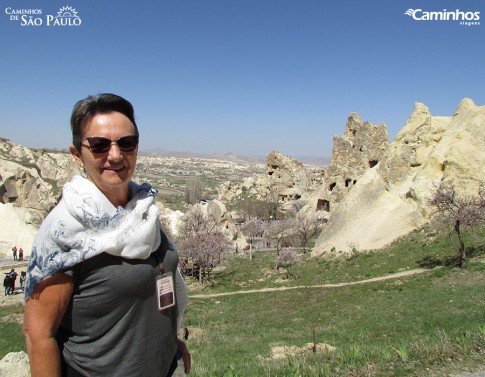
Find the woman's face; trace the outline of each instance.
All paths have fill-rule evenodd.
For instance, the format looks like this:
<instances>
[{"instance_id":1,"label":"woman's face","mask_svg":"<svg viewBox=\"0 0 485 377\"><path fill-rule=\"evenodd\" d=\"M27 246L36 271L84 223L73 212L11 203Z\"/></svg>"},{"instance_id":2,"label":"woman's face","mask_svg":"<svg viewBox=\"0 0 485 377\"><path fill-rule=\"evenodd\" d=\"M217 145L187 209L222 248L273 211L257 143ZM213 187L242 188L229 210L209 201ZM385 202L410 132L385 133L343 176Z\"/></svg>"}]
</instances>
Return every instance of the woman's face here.
<instances>
[{"instance_id":1,"label":"woman's face","mask_svg":"<svg viewBox=\"0 0 485 377\"><path fill-rule=\"evenodd\" d=\"M71 145L71 152L80 166L84 168L88 179L94 183L111 201L126 201L128 193L128 184L134 173L137 157L138 148L130 152L121 151L116 143L112 143L108 151L104 153L93 153L88 146L87 137L102 137L114 141L122 137L135 135L135 128L131 121L124 115L118 112L113 112L104 114L97 114L90 119L83 128L83 134L81 151L78 151ZM123 205L120 203L112 203L116 205Z\"/></svg>"}]
</instances>

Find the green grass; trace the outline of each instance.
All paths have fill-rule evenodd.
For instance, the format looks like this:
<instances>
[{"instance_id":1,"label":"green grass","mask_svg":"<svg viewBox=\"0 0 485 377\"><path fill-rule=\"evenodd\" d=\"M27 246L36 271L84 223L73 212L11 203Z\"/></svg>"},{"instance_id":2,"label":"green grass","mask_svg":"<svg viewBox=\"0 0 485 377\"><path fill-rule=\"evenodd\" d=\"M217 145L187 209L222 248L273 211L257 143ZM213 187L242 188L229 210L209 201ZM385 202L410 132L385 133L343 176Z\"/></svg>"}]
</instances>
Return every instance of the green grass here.
<instances>
[{"instance_id":1,"label":"green grass","mask_svg":"<svg viewBox=\"0 0 485 377\"><path fill-rule=\"evenodd\" d=\"M0 359L4 357L7 353L12 352L25 351L25 344L21 329L22 325L15 321L14 317L23 314L23 305L11 305L13 306L0 307L0 355Z\"/></svg>"},{"instance_id":2,"label":"green grass","mask_svg":"<svg viewBox=\"0 0 485 377\"><path fill-rule=\"evenodd\" d=\"M399 279L337 288L321 289L311 288L200 299L193 298L185 316L185 324L195 334L188 342L194 361L193 376L425 376L427 372L471 363L476 368L485 368L483 353L485 349L485 263L478 258L483 254L483 240L469 238L468 242L476 258L471 260L466 269L460 269L449 265L454 246L448 238L436 238L428 231L417 231L382 250L341 260L329 260L305 255L302 263L291 270L299 279L283 281L273 269L276 252L257 252L254 260L250 261L247 256L238 255L228 259L226 267L214 273L212 285L208 285L196 293L213 293L272 287L349 282L426 266L443 266L420 275ZM333 354L309 354L281 360L267 360L273 346L302 346L311 342L314 331L317 343L325 343L337 348Z\"/></svg>"},{"instance_id":3,"label":"green grass","mask_svg":"<svg viewBox=\"0 0 485 377\"><path fill-rule=\"evenodd\" d=\"M466 268L461 269L449 264L454 255L454 245L451 239L434 236L431 231L421 230L402 238L383 250L335 260L305 254L301 263L290 270L298 278L294 280L283 280L283 274L274 270L275 251L256 252L253 260L240 253L227 258L224 267L214 270L212 282L201 288L190 284L191 295L238 291L271 287L304 286L293 290L241 294L212 298L192 298L184 319L184 325L189 328L190 336L187 342L193 358L192 376L385 376L428 376L437 371L446 376L463 371L466 366L472 370L485 369L485 270L483 230L479 238L466 238L473 255ZM276 360L269 359L272 348L278 346L302 346L313 341L313 333L317 343L325 343L336 348L336 352L325 354L308 354ZM0 322L1 338L0 355L24 349L20 324ZM307 286L329 283L351 282L417 268L431 267L427 272L409 277L365 284L322 289ZM0 308L0 317L6 316L18 308Z\"/></svg>"},{"instance_id":4,"label":"green grass","mask_svg":"<svg viewBox=\"0 0 485 377\"><path fill-rule=\"evenodd\" d=\"M223 268L213 273L211 283L202 288L200 293L214 293L271 287L311 285L352 282L419 268L430 268L438 266L448 266L454 259L454 243L448 237L439 237L429 230L424 229L415 231L381 250L363 253L348 258L330 259L323 255L319 257L312 257L310 253L302 255L302 262L295 266L291 267L291 272L296 275L297 279L282 282L281 275L274 270L276 254L276 250L255 252L253 260L249 260L249 253L240 253L228 256ZM485 254L485 245L483 241L485 234L485 229L477 237L473 238L468 235L466 241L474 255ZM472 268L473 264L467 267Z\"/></svg>"},{"instance_id":5,"label":"green grass","mask_svg":"<svg viewBox=\"0 0 485 377\"><path fill-rule=\"evenodd\" d=\"M229 296L213 299L193 299L186 316L186 326L203 329L203 333L189 342L194 357L195 375L206 375L207 370L221 376L224 369L232 365L240 376L256 376L265 375L265 368L272 371L270 375L278 375L289 367L284 363L261 362L259 358L268 356L273 346L290 345L302 346L312 341L312 330L316 331L317 343L326 343L337 348L336 354L328 356L311 355L296 362L306 368L328 365L327 373L343 370L361 370L375 364L385 367L393 360L394 368L413 371L417 367L441 362L454 353L485 346L485 334L478 332L479 325L485 326L484 295L485 282L477 283L484 275L483 269L475 272L465 271L451 271L443 276L432 273L409 279L330 289L314 289ZM378 375L385 375L382 369Z\"/></svg>"}]
</instances>

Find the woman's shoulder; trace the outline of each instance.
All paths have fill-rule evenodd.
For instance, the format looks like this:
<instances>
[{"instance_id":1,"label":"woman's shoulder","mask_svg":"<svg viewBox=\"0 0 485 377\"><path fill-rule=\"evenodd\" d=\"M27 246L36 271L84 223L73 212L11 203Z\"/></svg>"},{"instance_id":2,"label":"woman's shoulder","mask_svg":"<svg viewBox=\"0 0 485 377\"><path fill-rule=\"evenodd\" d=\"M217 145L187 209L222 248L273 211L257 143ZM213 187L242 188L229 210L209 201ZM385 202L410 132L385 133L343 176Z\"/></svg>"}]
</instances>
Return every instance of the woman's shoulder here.
<instances>
[{"instance_id":1,"label":"woman's shoulder","mask_svg":"<svg viewBox=\"0 0 485 377\"><path fill-rule=\"evenodd\" d=\"M82 228L82 224L75 220L69 212L66 207L65 203L62 198L57 205L51 210L42 222L39 228L37 235L42 235L44 237L52 233L59 233L60 230L64 233L67 231L74 231Z\"/></svg>"},{"instance_id":2,"label":"woman's shoulder","mask_svg":"<svg viewBox=\"0 0 485 377\"><path fill-rule=\"evenodd\" d=\"M67 212L66 206L65 203L64 198L61 197L57 204L51 209L44 220L44 222L60 216L65 216L65 212Z\"/></svg>"}]
</instances>

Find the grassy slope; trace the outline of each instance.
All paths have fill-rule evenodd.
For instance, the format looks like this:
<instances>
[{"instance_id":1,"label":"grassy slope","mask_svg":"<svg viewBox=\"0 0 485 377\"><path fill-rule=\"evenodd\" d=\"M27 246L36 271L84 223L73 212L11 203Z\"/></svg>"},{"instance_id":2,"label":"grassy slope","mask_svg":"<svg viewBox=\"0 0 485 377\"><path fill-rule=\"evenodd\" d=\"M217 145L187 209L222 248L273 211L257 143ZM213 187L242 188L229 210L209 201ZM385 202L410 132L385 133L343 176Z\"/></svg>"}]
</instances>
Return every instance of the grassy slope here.
<instances>
[{"instance_id":1,"label":"grassy slope","mask_svg":"<svg viewBox=\"0 0 485 377\"><path fill-rule=\"evenodd\" d=\"M442 365L475 355L485 350L485 264L477 259L470 261L467 269L444 267L416 276L396 280L328 289L306 289L192 300L186 315L186 323L196 334L189 342L194 358L194 376L208 375L271 376L323 375L327 376L374 375L379 376L424 375L426 368L435 369ZM391 245L384 251L360 255L346 260L334 261L306 257L304 262L291 270L299 278L281 283L281 275L272 270L275 252L260 252L252 262L246 257L239 256L229 261L227 267L214 275L212 286L205 287L201 292L212 293L288 285L310 285L334 282L355 281L427 265L446 264L449 260L453 246L449 239L433 237L423 232L417 232ZM286 345L302 346L311 341L314 330L317 343L327 343L337 348L337 352L331 355L311 355L278 362L263 361L270 353L272 347ZM483 241L468 239L475 253L483 253Z\"/></svg>"},{"instance_id":2,"label":"grassy slope","mask_svg":"<svg viewBox=\"0 0 485 377\"><path fill-rule=\"evenodd\" d=\"M15 318L23 314L23 305L12 305L14 306L0 307L0 359L4 357L7 353L12 352L25 351L24 337L22 336L21 326Z\"/></svg>"},{"instance_id":3,"label":"grassy slope","mask_svg":"<svg viewBox=\"0 0 485 377\"><path fill-rule=\"evenodd\" d=\"M440 369L449 371L454 364L463 369L464 362L475 363L472 368L485 367L483 354L485 346L485 264L480 259L484 252L483 235L481 239L467 239L475 255L465 270L446 266L415 276L389 281L325 289L307 289L229 296L220 298L192 299L185 317L185 324L192 331L188 342L194 361L192 376L423 376ZM247 256L238 255L228 260L226 267L214 273L212 284L192 293L212 293L273 287L345 282L355 281L428 265L446 264L454 246L447 238L436 238L425 232L415 232L382 251L359 255L345 260L331 261L306 255L303 262L291 270L298 278L294 280L282 280L283 274L273 270L275 252L258 252L251 262ZM326 343L337 348L336 353L325 355L313 354L277 361L266 361L272 347L287 345L301 346L312 341L314 331L317 343ZM11 351L18 351L24 349L20 326L12 322L0 322L0 357ZM20 308L0 308L0 317L4 317Z\"/></svg>"}]
</instances>

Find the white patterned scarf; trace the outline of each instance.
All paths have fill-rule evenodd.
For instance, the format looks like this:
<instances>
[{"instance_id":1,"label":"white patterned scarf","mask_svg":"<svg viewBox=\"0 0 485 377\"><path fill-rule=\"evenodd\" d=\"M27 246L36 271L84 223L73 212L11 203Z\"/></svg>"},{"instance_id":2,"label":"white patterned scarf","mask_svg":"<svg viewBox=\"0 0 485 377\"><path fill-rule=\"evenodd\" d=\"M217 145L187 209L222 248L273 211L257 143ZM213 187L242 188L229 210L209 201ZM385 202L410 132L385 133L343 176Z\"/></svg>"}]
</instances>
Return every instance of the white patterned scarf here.
<instances>
[{"instance_id":1,"label":"white patterned scarf","mask_svg":"<svg viewBox=\"0 0 485 377\"><path fill-rule=\"evenodd\" d=\"M46 218L39 229L33 244L26 277L25 298L29 297L38 283L47 277L66 270L78 263L104 252L113 255L129 259L145 259L160 246L160 223L158 217L158 208L155 203L156 190L147 184L138 185L133 182L129 182L129 194L130 200L126 206L115 208L98 188L90 181L80 176L74 176L70 181L64 185L62 198L60 202Z\"/></svg>"}]
</instances>

